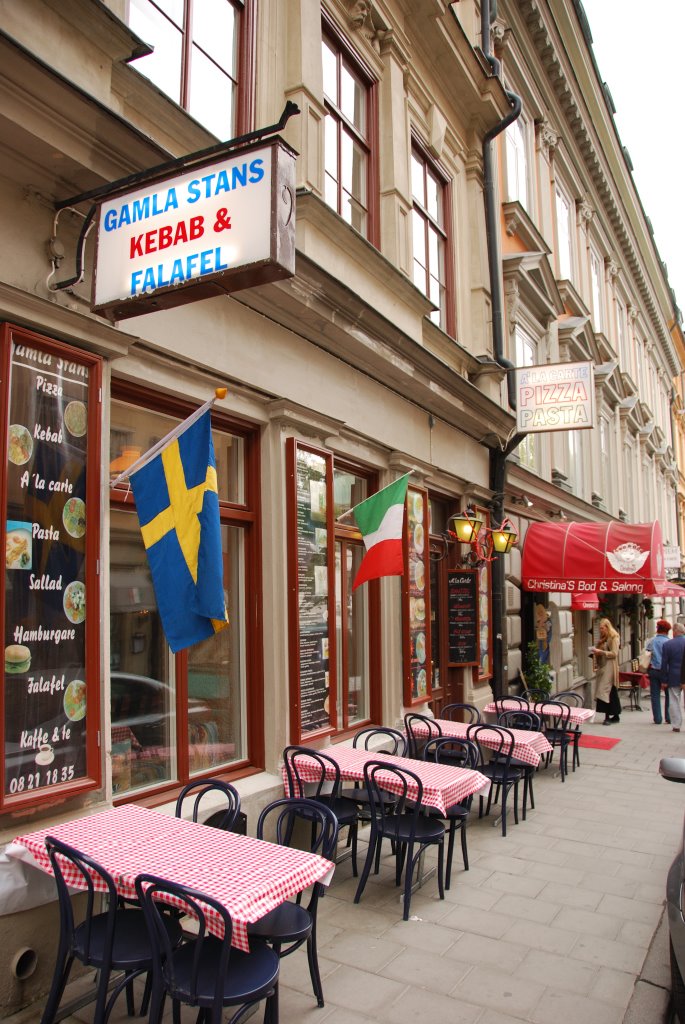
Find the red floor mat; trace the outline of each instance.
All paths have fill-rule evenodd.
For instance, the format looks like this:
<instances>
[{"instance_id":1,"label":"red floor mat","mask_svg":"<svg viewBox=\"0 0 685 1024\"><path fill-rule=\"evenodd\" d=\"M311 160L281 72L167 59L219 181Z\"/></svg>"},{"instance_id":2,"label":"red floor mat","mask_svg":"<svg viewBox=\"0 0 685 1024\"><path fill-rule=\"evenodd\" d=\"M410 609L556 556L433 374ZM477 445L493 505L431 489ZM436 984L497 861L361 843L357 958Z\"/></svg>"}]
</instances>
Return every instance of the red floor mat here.
<instances>
[{"instance_id":1,"label":"red floor mat","mask_svg":"<svg viewBox=\"0 0 685 1024\"><path fill-rule=\"evenodd\" d=\"M610 750L617 744L621 742L620 738L605 736L587 734L583 734L579 740L579 746L581 747Z\"/></svg>"}]
</instances>

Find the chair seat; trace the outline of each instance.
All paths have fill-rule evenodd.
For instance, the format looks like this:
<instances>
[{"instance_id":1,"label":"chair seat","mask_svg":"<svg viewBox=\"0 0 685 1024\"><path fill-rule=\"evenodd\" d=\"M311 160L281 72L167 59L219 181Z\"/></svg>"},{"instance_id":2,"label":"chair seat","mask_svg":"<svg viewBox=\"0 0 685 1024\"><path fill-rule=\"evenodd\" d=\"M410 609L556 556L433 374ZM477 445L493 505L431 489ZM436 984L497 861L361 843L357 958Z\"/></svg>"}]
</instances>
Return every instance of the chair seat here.
<instances>
[{"instance_id":1,"label":"chair seat","mask_svg":"<svg viewBox=\"0 0 685 1024\"><path fill-rule=\"evenodd\" d=\"M508 770L505 764L497 761L493 761L477 769L488 778L493 784L502 784L506 778L507 783L514 783L521 780L523 776L523 770L518 767L514 767L510 761Z\"/></svg>"},{"instance_id":2,"label":"chair seat","mask_svg":"<svg viewBox=\"0 0 685 1024\"><path fill-rule=\"evenodd\" d=\"M428 816L420 815L415 822L414 840L419 843L438 842L444 837L445 828L441 820ZM413 825L411 815L399 815L386 820L385 826L382 830L382 834L388 838L406 842L410 837Z\"/></svg>"},{"instance_id":3,"label":"chair seat","mask_svg":"<svg viewBox=\"0 0 685 1024\"><path fill-rule=\"evenodd\" d=\"M456 804L449 807L443 812L436 808L427 808L428 816L432 818L436 818L444 820L465 820L469 815L471 810L470 806L460 804ZM414 806L407 803L407 809L409 810Z\"/></svg>"},{"instance_id":4,"label":"chair seat","mask_svg":"<svg viewBox=\"0 0 685 1024\"><path fill-rule=\"evenodd\" d=\"M151 959L151 948L144 917L142 910L128 909L118 911L115 917L115 928L111 964L115 970L132 971L147 967ZM103 954L107 915L103 913L92 917L90 921L90 954L87 962L98 967L103 961ZM74 929L74 952L79 959L86 962L86 922ZM182 936L181 923L175 918L165 916L164 921L172 946L179 946Z\"/></svg>"},{"instance_id":5,"label":"chair seat","mask_svg":"<svg viewBox=\"0 0 685 1024\"><path fill-rule=\"evenodd\" d=\"M313 926L312 916L305 907L291 902L284 902L254 923L248 924L247 931L249 936L286 943L303 941L310 934Z\"/></svg>"},{"instance_id":6,"label":"chair seat","mask_svg":"<svg viewBox=\"0 0 685 1024\"><path fill-rule=\"evenodd\" d=\"M356 803L368 803L368 796L365 787L356 787L349 789L345 789L341 791L340 798L344 800L350 800Z\"/></svg>"},{"instance_id":7,"label":"chair seat","mask_svg":"<svg viewBox=\"0 0 685 1024\"><path fill-rule=\"evenodd\" d=\"M345 826L353 823L358 818L358 811L356 802L354 800L341 797L333 798L322 795L314 799L330 808L335 815L340 825Z\"/></svg>"},{"instance_id":8,"label":"chair seat","mask_svg":"<svg viewBox=\"0 0 685 1024\"><path fill-rule=\"evenodd\" d=\"M236 1005L246 1002L255 1002L267 996L277 983L279 971L279 957L268 945L258 943L249 954L235 949L231 951L228 973L223 977L223 1005ZM213 1000L223 941L213 938L204 940L197 984L197 1006L210 1005ZM176 951L173 958L174 990L171 994L176 998L190 997L190 980L192 973L196 942L191 940Z\"/></svg>"}]
</instances>

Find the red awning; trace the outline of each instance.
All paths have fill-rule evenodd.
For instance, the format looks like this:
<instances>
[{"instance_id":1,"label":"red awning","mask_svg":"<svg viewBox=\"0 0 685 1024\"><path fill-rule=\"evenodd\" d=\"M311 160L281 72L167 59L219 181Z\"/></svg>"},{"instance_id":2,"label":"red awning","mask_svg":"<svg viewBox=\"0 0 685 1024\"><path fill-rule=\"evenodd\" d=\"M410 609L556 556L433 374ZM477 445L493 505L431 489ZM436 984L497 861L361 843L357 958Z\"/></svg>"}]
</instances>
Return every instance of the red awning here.
<instances>
[{"instance_id":1,"label":"red awning","mask_svg":"<svg viewBox=\"0 0 685 1024\"><path fill-rule=\"evenodd\" d=\"M673 582L667 580L665 581L655 581L655 586L654 595L662 597L685 598L685 588Z\"/></svg>"},{"instance_id":2,"label":"red awning","mask_svg":"<svg viewBox=\"0 0 685 1024\"><path fill-rule=\"evenodd\" d=\"M599 609L599 598L597 593L580 594L573 592L571 600L571 610L595 610Z\"/></svg>"},{"instance_id":3,"label":"red awning","mask_svg":"<svg viewBox=\"0 0 685 1024\"><path fill-rule=\"evenodd\" d=\"M577 595L598 594L657 594L660 587L675 587L665 580L662 540L659 522L645 524L559 522L555 523L532 523L527 529L523 551L522 568L522 582L525 590L538 592L564 592Z\"/></svg>"}]
</instances>

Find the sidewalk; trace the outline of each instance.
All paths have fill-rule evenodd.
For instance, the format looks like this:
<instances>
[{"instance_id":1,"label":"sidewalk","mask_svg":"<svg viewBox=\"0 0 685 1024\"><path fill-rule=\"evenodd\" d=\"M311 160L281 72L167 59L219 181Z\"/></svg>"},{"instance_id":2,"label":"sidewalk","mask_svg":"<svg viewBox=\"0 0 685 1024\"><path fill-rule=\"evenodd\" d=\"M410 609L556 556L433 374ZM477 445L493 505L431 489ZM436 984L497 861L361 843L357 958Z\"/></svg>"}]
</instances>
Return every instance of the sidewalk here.
<instances>
[{"instance_id":1,"label":"sidewalk","mask_svg":"<svg viewBox=\"0 0 685 1024\"><path fill-rule=\"evenodd\" d=\"M440 902L435 876L413 895L410 921L404 922L389 855L379 876L371 876L360 905L352 904L356 885L349 860L338 866L333 884L319 907L319 955L326 1005L318 1010L312 994L304 949L281 962L281 1021L301 1024L363 1024L368 1021L409 1024L425 1018L471 1024L660 1024L665 1020L668 995L668 939L663 917L666 875L681 840L685 789L659 778L657 770L660 757L685 755L685 734L652 723L646 700L643 713L625 711L618 726L587 725L583 732L621 739L611 751L580 748L581 767L563 783L549 770L536 774L535 807L524 824L510 825L506 839L489 819L473 817L468 831L470 872L463 872L457 839L451 889ZM38 1019L37 1007L8 1019L15 1024L28 1024ZM91 1005L67 1020L71 1023L93 1021ZM113 1022L127 1021L123 1000L111 1018ZM196 1014L184 1009L183 1022L195 1020Z\"/></svg>"}]
</instances>

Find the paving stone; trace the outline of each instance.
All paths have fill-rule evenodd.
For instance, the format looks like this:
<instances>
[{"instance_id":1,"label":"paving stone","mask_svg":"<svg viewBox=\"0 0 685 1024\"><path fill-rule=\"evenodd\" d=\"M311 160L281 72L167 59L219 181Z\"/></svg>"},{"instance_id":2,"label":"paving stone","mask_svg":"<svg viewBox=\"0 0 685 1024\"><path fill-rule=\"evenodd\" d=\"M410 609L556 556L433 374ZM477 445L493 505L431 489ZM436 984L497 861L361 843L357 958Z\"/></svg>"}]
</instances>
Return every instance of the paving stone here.
<instances>
[{"instance_id":1,"label":"paving stone","mask_svg":"<svg viewBox=\"0 0 685 1024\"><path fill-rule=\"evenodd\" d=\"M551 989L576 993L589 991L596 982L598 972L596 968L544 950L530 950L516 970L517 978L528 978Z\"/></svg>"},{"instance_id":2,"label":"paving stone","mask_svg":"<svg viewBox=\"0 0 685 1024\"><path fill-rule=\"evenodd\" d=\"M587 1021L593 1024L621 1024L623 1017L623 1011L620 1007L584 996L548 988L531 1015L530 1020L539 1024L576 1024L580 1021ZM653 1018L656 1024L657 1018Z\"/></svg>"},{"instance_id":3,"label":"paving stone","mask_svg":"<svg viewBox=\"0 0 685 1024\"><path fill-rule=\"evenodd\" d=\"M640 948L601 937L583 935L576 942L569 954L574 959L578 959L599 966L603 965L622 971L633 972L636 976L641 968L646 952Z\"/></svg>"},{"instance_id":4,"label":"paving stone","mask_svg":"<svg viewBox=\"0 0 685 1024\"><path fill-rule=\"evenodd\" d=\"M511 975L503 975L501 971L495 968L475 967L460 983L457 990L460 998L465 998L467 1002L489 1007L500 1012L522 1015L529 1014L539 1001L545 990L543 985Z\"/></svg>"},{"instance_id":5,"label":"paving stone","mask_svg":"<svg viewBox=\"0 0 685 1024\"><path fill-rule=\"evenodd\" d=\"M414 949L403 951L379 971L380 975L421 988L428 989L429 993L440 993L448 995L473 967L470 962L461 962L450 956L447 962L443 958Z\"/></svg>"}]
</instances>

